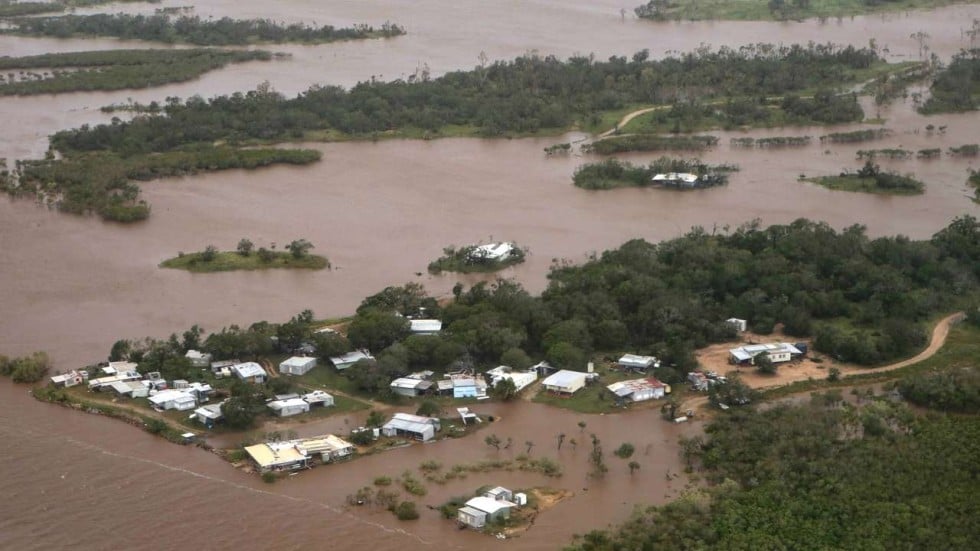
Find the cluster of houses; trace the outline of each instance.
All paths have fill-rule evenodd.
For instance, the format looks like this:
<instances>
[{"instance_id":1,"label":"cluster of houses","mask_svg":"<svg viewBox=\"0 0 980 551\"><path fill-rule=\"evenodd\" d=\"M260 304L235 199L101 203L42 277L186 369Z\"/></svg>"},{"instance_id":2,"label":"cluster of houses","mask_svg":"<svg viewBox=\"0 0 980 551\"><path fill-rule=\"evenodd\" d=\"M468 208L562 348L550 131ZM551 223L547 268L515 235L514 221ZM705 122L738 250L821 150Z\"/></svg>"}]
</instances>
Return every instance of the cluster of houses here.
<instances>
[{"instance_id":1,"label":"cluster of houses","mask_svg":"<svg viewBox=\"0 0 980 551\"><path fill-rule=\"evenodd\" d=\"M245 447L245 451L262 473L302 469L312 467L317 460L325 464L349 457L354 454L356 450L353 444L339 437L329 434L310 438L285 441L268 442Z\"/></svg>"},{"instance_id":2,"label":"cluster of houses","mask_svg":"<svg viewBox=\"0 0 980 551\"><path fill-rule=\"evenodd\" d=\"M505 487L497 487L487 491L483 495L475 497L467 501L464 506L458 509L457 520L460 526L476 529L483 529L486 525L508 519L512 510L527 505L527 496L523 493L514 493Z\"/></svg>"},{"instance_id":3,"label":"cluster of houses","mask_svg":"<svg viewBox=\"0 0 980 551\"><path fill-rule=\"evenodd\" d=\"M98 368L101 372L99 377L92 377L88 370L74 370L68 373L53 376L49 379L53 385L61 387L71 387L87 383L89 390L97 392L115 392L118 396L132 399L137 398L147 398L151 405L159 411L174 410L183 411L193 409L208 401L214 389L208 384L177 379L167 383L158 372L142 374L138 371L136 362L111 362Z\"/></svg>"}]
</instances>

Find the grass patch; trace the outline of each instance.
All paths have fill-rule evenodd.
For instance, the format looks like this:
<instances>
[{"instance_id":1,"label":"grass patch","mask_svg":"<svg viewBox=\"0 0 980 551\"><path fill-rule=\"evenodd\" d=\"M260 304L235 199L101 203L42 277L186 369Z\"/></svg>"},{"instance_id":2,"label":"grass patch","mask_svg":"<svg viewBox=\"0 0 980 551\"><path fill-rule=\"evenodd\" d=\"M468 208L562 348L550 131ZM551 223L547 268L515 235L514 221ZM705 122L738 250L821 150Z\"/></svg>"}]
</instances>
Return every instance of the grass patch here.
<instances>
[{"instance_id":1,"label":"grass patch","mask_svg":"<svg viewBox=\"0 0 980 551\"><path fill-rule=\"evenodd\" d=\"M961 0L893 0L870 3L865 0L811 0L803 5L789 0L782 2L772 2L768 0L700 0L696 2L675 0L654 0L634 9L638 17L657 21L676 20L721 20L776 21L853 16L918 9L927 9L956 4L965 3Z\"/></svg>"},{"instance_id":2,"label":"grass patch","mask_svg":"<svg viewBox=\"0 0 980 551\"><path fill-rule=\"evenodd\" d=\"M287 252L278 252L270 251L268 256L262 257L255 253L245 256L233 251L222 251L216 253L213 259L206 259L206 253L202 252L183 254L177 257L166 260L159 265L163 268L181 269L196 273L206 273L244 270L283 269L305 269L318 270L331 267L329 261L323 256L308 254L298 258Z\"/></svg>"},{"instance_id":3,"label":"grass patch","mask_svg":"<svg viewBox=\"0 0 980 551\"><path fill-rule=\"evenodd\" d=\"M718 138L714 136L706 135L678 136L663 136L640 134L641 135L614 136L587 144L582 147L583 152L605 155L624 152L637 151L699 151L704 150L717 144Z\"/></svg>"},{"instance_id":4,"label":"grass patch","mask_svg":"<svg viewBox=\"0 0 980 551\"><path fill-rule=\"evenodd\" d=\"M811 182L833 190L891 195L918 195L924 193L924 184L910 177L895 175L899 183L891 186L882 186L880 181L872 177L862 177L855 174L845 174L837 176L827 176L811 178L804 178L804 181Z\"/></svg>"}]
</instances>

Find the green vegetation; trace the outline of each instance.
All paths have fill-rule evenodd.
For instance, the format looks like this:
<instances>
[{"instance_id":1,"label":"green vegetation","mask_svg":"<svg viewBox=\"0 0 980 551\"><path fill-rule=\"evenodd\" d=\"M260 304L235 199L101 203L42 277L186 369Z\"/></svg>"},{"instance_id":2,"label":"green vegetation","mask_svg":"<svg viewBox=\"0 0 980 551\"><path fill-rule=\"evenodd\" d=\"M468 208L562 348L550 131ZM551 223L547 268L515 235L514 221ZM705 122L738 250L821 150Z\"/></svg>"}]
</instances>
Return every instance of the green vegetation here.
<instances>
[{"instance_id":1,"label":"green vegetation","mask_svg":"<svg viewBox=\"0 0 980 551\"><path fill-rule=\"evenodd\" d=\"M212 246L208 246L204 251L186 254L181 253L177 257L163 261L159 267L181 269L197 273L204 273L225 271L270 269L279 268L310 269L317 270L331 267L329 262L324 256L312 255L302 250L299 255L292 252L284 251L272 251L262 248L253 255L249 247L240 247L238 251L218 251ZM243 249L248 249L248 253L243 255Z\"/></svg>"},{"instance_id":2,"label":"green vegetation","mask_svg":"<svg viewBox=\"0 0 980 551\"><path fill-rule=\"evenodd\" d=\"M906 62L907 68L878 76L864 87L861 92L874 95L876 105L884 105L899 97L908 97L908 86L914 83L920 82L932 76L934 66L930 63Z\"/></svg>"},{"instance_id":3,"label":"green vegetation","mask_svg":"<svg viewBox=\"0 0 980 551\"><path fill-rule=\"evenodd\" d=\"M112 37L130 40L135 39L171 43L188 43L198 45L216 45L221 46L287 42L320 43L347 40L391 37L405 34L405 30L397 25L386 22L378 29L364 24L346 28L336 28L332 26L313 27L302 24L281 25L269 20L237 20L226 17L218 19L205 19L195 16L171 17L167 14L147 15L118 14L68 15L57 17L37 17L21 18L10 21L10 27L0 30L3 33L31 36L46 36L60 38L83 37Z\"/></svg>"},{"instance_id":4,"label":"green vegetation","mask_svg":"<svg viewBox=\"0 0 980 551\"><path fill-rule=\"evenodd\" d=\"M924 114L929 114L972 111L980 108L980 49L971 49L954 56L951 62L937 74L930 88L930 96L921 107L919 111Z\"/></svg>"},{"instance_id":5,"label":"green vegetation","mask_svg":"<svg viewBox=\"0 0 980 551\"><path fill-rule=\"evenodd\" d=\"M707 187L726 184L728 173L739 169L732 165L723 165L713 166L705 164L698 159L685 159L662 157L645 166L638 166L612 158L596 163L588 163L578 167L573 176L573 182L575 186L586 189L611 189L619 187L641 187L655 185L651 179L654 175L662 173L692 173L698 176L698 183L689 187ZM671 186L669 182L660 185Z\"/></svg>"},{"instance_id":6,"label":"green vegetation","mask_svg":"<svg viewBox=\"0 0 980 551\"><path fill-rule=\"evenodd\" d=\"M980 203L980 171L971 170L967 182L968 185L974 188L974 201Z\"/></svg>"},{"instance_id":7,"label":"green vegetation","mask_svg":"<svg viewBox=\"0 0 980 551\"><path fill-rule=\"evenodd\" d=\"M477 245L466 246L458 248L454 246L449 246L443 249L443 256L432 262L428 266L429 273L437 274L443 271L465 273L482 273L495 272L517 264L523 263L526 258L527 250L519 247L515 243L511 243L513 248L509 255L501 259L495 259L481 253Z\"/></svg>"},{"instance_id":8,"label":"green vegetation","mask_svg":"<svg viewBox=\"0 0 980 551\"><path fill-rule=\"evenodd\" d=\"M146 180L209 171L241 168L254 169L275 164L308 164L320 159L320 152L313 150L275 149L270 148L240 149L224 146L201 145L159 154L143 154L121 155L104 152L74 154L62 159L18 161L15 171L16 180L9 181L3 190L13 195L31 195L66 212L74 214L98 213L104 219L122 222L131 222L146 219L149 215L151 207L139 198L139 188L130 180Z\"/></svg>"},{"instance_id":9,"label":"green vegetation","mask_svg":"<svg viewBox=\"0 0 980 551\"><path fill-rule=\"evenodd\" d=\"M634 9L638 17L657 21L676 20L774 20L778 21L853 16L884 12L934 8L959 3L954 0L701 0L694 2L679 0L653 0Z\"/></svg>"},{"instance_id":10,"label":"green vegetation","mask_svg":"<svg viewBox=\"0 0 980 551\"><path fill-rule=\"evenodd\" d=\"M415 502L403 501L394 507L392 511L398 519L403 521L408 520L415 520L419 518L419 514L417 510Z\"/></svg>"},{"instance_id":11,"label":"green vegetation","mask_svg":"<svg viewBox=\"0 0 980 551\"><path fill-rule=\"evenodd\" d=\"M911 151L899 148L887 148L885 149L881 149L861 150L857 151L857 155L858 159L865 159L872 160L881 157L891 159L899 159L903 160L912 158L913 152Z\"/></svg>"},{"instance_id":12,"label":"green vegetation","mask_svg":"<svg viewBox=\"0 0 980 551\"><path fill-rule=\"evenodd\" d=\"M897 387L902 396L911 402L922 406L945 411L980 413L980 363L978 351L974 350L974 360L971 366L953 369L947 368L942 371L913 375L901 380Z\"/></svg>"},{"instance_id":13,"label":"green vegetation","mask_svg":"<svg viewBox=\"0 0 980 551\"><path fill-rule=\"evenodd\" d=\"M787 136L785 137L771 137L755 139L750 137L738 138L731 138L730 145L737 147L752 147L767 148L790 147L799 147L809 145L812 140L812 136Z\"/></svg>"},{"instance_id":14,"label":"green vegetation","mask_svg":"<svg viewBox=\"0 0 980 551\"><path fill-rule=\"evenodd\" d=\"M854 143L881 139L891 134L889 130L883 128L881 129L869 129L845 132L831 133L820 137L821 143L825 142L836 143Z\"/></svg>"},{"instance_id":15,"label":"green vegetation","mask_svg":"<svg viewBox=\"0 0 980 551\"><path fill-rule=\"evenodd\" d=\"M948 150L948 154L952 156L969 157L975 157L980 155L980 144L966 144L958 147L950 147Z\"/></svg>"},{"instance_id":16,"label":"green vegetation","mask_svg":"<svg viewBox=\"0 0 980 551\"><path fill-rule=\"evenodd\" d=\"M406 471L401 475L400 480L401 484L405 491L416 496L422 496L426 495L427 491L423 483L414 477L409 471Z\"/></svg>"},{"instance_id":17,"label":"green vegetation","mask_svg":"<svg viewBox=\"0 0 980 551\"><path fill-rule=\"evenodd\" d=\"M760 127L779 127L795 125L832 124L862 121L864 114L854 93L838 95L828 91L821 91L809 98L792 95L774 99L763 97L735 98L720 102L703 102L699 100L678 102L663 109L656 109L635 118L619 131L625 134L636 133L653 134L671 132L693 132L709 130Z\"/></svg>"},{"instance_id":18,"label":"green vegetation","mask_svg":"<svg viewBox=\"0 0 980 551\"><path fill-rule=\"evenodd\" d=\"M706 428L707 437L690 439L685 446L685 460L713 485L706 490L692 490L668 505L639 511L616 531L595 531L576 539L571 549L589 551L624 549L880 549L883 542L901 542L904 548L970 549L976 541L972 521L980 511L975 495L979 488L973 473L980 423L976 417L958 418L935 416L918 417L902 405L874 399L853 407L838 394L816 395L809 405L775 407L764 412L741 409L719 417Z\"/></svg>"},{"instance_id":19,"label":"green vegetation","mask_svg":"<svg viewBox=\"0 0 980 551\"><path fill-rule=\"evenodd\" d=\"M620 445L621 446L612 452L618 457L625 460L633 456L635 448L632 444L627 442Z\"/></svg>"},{"instance_id":20,"label":"green vegetation","mask_svg":"<svg viewBox=\"0 0 980 551\"><path fill-rule=\"evenodd\" d=\"M914 178L883 171L869 160L857 173L842 172L839 176L827 176L804 179L809 181L833 190L898 195L915 195L924 193L924 184Z\"/></svg>"},{"instance_id":21,"label":"green vegetation","mask_svg":"<svg viewBox=\"0 0 980 551\"><path fill-rule=\"evenodd\" d=\"M0 354L0 375L9 377L16 383L35 383L41 381L47 373L50 367L50 361L47 355L43 352L36 352L30 356L18 358L9 358Z\"/></svg>"},{"instance_id":22,"label":"green vegetation","mask_svg":"<svg viewBox=\"0 0 980 551\"><path fill-rule=\"evenodd\" d=\"M637 135L615 136L603 139L587 144L582 147L583 152L605 155L634 151L701 151L717 144L719 138L708 135L662 136L641 134Z\"/></svg>"},{"instance_id":23,"label":"green vegetation","mask_svg":"<svg viewBox=\"0 0 980 551\"><path fill-rule=\"evenodd\" d=\"M88 7L119 2L139 2L158 3L160 0L59 0L47 2L43 1L32 1L0 0L0 18L7 18L41 14L62 12L72 8Z\"/></svg>"},{"instance_id":24,"label":"green vegetation","mask_svg":"<svg viewBox=\"0 0 980 551\"><path fill-rule=\"evenodd\" d=\"M191 80L207 72L221 68L229 64L251 61L269 61L273 55L263 50L247 51L223 51L211 49L176 49L172 50L123 50L89 51L40 55L14 58L0 56L0 70L8 72L0 75L0 95L21 95L52 94L81 91L103 91L146 88Z\"/></svg>"}]
</instances>

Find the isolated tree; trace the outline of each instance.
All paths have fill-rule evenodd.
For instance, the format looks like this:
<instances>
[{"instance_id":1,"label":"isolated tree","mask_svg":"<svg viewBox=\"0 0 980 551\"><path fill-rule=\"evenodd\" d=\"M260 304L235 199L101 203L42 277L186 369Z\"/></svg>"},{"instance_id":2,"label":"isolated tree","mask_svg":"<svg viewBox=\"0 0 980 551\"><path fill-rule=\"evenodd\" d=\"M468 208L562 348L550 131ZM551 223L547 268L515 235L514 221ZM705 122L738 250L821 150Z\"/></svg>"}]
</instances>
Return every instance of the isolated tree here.
<instances>
[{"instance_id":1,"label":"isolated tree","mask_svg":"<svg viewBox=\"0 0 980 551\"><path fill-rule=\"evenodd\" d=\"M292 256L297 259L304 257L314 245L305 239L298 239L291 242L286 246Z\"/></svg>"},{"instance_id":2,"label":"isolated tree","mask_svg":"<svg viewBox=\"0 0 980 551\"><path fill-rule=\"evenodd\" d=\"M491 397L504 401L508 401L512 399L516 396L517 392L516 386L512 379L508 378L503 378L493 385L489 393Z\"/></svg>"},{"instance_id":3,"label":"isolated tree","mask_svg":"<svg viewBox=\"0 0 980 551\"><path fill-rule=\"evenodd\" d=\"M601 441L597 438L595 434L591 434L592 448L589 458L589 462L592 467L592 476L599 477L603 476L608 470L604 462L603 451L601 445Z\"/></svg>"},{"instance_id":4,"label":"isolated tree","mask_svg":"<svg viewBox=\"0 0 980 551\"><path fill-rule=\"evenodd\" d=\"M246 238L242 238L239 242L237 246L237 251L241 256L248 257L251 253L255 245L250 240Z\"/></svg>"},{"instance_id":5,"label":"isolated tree","mask_svg":"<svg viewBox=\"0 0 980 551\"><path fill-rule=\"evenodd\" d=\"M505 449L509 449L511 446L513 442L512 438L508 436L505 445L502 447Z\"/></svg>"},{"instance_id":6,"label":"isolated tree","mask_svg":"<svg viewBox=\"0 0 980 551\"><path fill-rule=\"evenodd\" d=\"M372 410L368 415L366 421L366 425L370 427L379 427L384 424L384 416L380 411Z\"/></svg>"},{"instance_id":7,"label":"isolated tree","mask_svg":"<svg viewBox=\"0 0 980 551\"><path fill-rule=\"evenodd\" d=\"M828 371L827 381L834 382L840 380L841 372L840 368L835 367L831 367Z\"/></svg>"},{"instance_id":8,"label":"isolated tree","mask_svg":"<svg viewBox=\"0 0 980 551\"><path fill-rule=\"evenodd\" d=\"M492 434L485 437L484 442L489 446L494 448L494 449L499 451L501 443L500 438L496 434Z\"/></svg>"},{"instance_id":9,"label":"isolated tree","mask_svg":"<svg viewBox=\"0 0 980 551\"><path fill-rule=\"evenodd\" d=\"M622 459L627 459L631 457L635 451L635 447L630 443L624 443L613 452L618 457Z\"/></svg>"},{"instance_id":10,"label":"isolated tree","mask_svg":"<svg viewBox=\"0 0 980 551\"><path fill-rule=\"evenodd\" d=\"M569 438L569 443L572 447L574 451L575 450L577 449L577 441L575 438L571 438L570 440Z\"/></svg>"},{"instance_id":11,"label":"isolated tree","mask_svg":"<svg viewBox=\"0 0 980 551\"><path fill-rule=\"evenodd\" d=\"M585 429L587 425L585 421L579 421L577 424L580 429L580 432L585 430L583 429Z\"/></svg>"},{"instance_id":12,"label":"isolated tree","mask_svg":"<svg viewBox=\"0 0 980 551\"><path fill-rule=\"evenodd\" d=\"M440 405L433 400L424 400L420 405L416 412L416 415L431 417L438 416L442 409Z\"/></svg>"},{"instance_id":13,"label":"isolated tree","mask_svg":"<svg viewBox=\"0 0 980 551\"><path fill-rule=\"evenodd\" d=\"M560 433L557 438L558 438L558 443L557 448L560 452L560 450L564 441L566 437L565 433Z\"/></svg>"},{"instance_id":14,"label":"isolated tree","mask_svg":"<svg viewBox=\"0 0 980 551\"><path fill-rule=\"evenodd\" d=\"M639 463L635 461L630 461L628 465L630 472L632 476L640 467Z\"/></svg>"},{"instance_id":15,"label":"isolated tree","mask_svg":"<svg viewBox=\"0 0 980 551\"><path fill-rule=\"evenodd\" d=\"M525 443L526 447L527 447L526 454L530 455L531 451L531 450L534 446L535 445L533 441L529 440L528 439Z\"/></svg>"},{"instance_id":16,"label":"isolated tree","mask_svg":"<svg viewBox=\"0 0 980 551\"><path fill-rule=\"evenodd\" d=\"M206 262L209 262L215 259L218 252L217 248L213 245L208 245L201 254L200 259Z\"/></svg>"}]
</instances>

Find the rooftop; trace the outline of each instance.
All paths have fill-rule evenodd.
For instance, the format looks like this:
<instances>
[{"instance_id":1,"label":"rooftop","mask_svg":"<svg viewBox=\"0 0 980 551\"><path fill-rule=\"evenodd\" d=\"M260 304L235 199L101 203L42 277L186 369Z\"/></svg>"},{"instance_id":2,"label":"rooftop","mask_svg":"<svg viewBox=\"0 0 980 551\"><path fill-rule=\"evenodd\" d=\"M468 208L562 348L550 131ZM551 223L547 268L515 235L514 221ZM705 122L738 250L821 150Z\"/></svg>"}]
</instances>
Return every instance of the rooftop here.
<instances>
[{"instance_id":1,"label":"rooftop","mask_svg":"<svg viewBox=\"0 0 980 551\"><path fill-rule=\"evenodd\" d=\"M488 514L493 514L501 510L516 507L516 504L510 502L505 500L499 500L481 496L473 498L466 502L465 506L469 507Z\"/></svg>"},{"instance_id":2,"label":"rooftop","mask_svg":"<svg viewBox=\"0 0 980 551\"><path fill-rule=\"evenodd\" d=\"M413 332L420 333L437 332L441 331L442 325L442 321L435 319L414 319L410 321L410 330Z\"/></svg>"},{"instance_id":3,"label":"rooftop","mask_svg":"<svg viewBox=\"0 0 980 551\"><path fill-rule=\"evenodd\" d=\"M646 356L630 354L624 354L618 361L619 364L632 366L649 367L653 366L657 364L657 358L650 356Z\"/></svg>"},{"instance_id":4,"label":"rooftop","mask_svg":"<svg viewBox=\"0 0 980 551\"><path fill-rule=\"evenodd\" d=\"M581 379L585 379L587 374L587 373L568 370L560 370L544 379L543 384L546 386L553 386L566 387L576 383Z\"/></svg>"},{"instance_id":5,"label":"rooftop","mask_svg":"<svg viewBox=\"0 0 980 551\"><path fill-rule=\"evenodd\" d=\"M748 360L763 352L770 353L781 353L788 352L791 354L803 354L800 350L793 345L788 343L768 343L764 344L759 344L747 345L731 349L730 353L739 360Z\"/></svg>"},{"instance_id":6,"label":"rooftop","mask_svg":"<svg viewBox=\"0 0 980 551\"><path fill-rule=\"evenodd\" d=\"M245 447L244 449L260 467L265 468L274 467L280 465L287 465L305 461L308 457L299 450L294 442L271 442Z\"/></svg>"},{"instance_id":7,"label":"rooftop","mask_svg":"<svg viewBox=\"0 0 980 551\"><path fill-rule=\"evenodd\" d=\"M621 381L607 385L608 389L619 397L627 396L637 391L655 388L666 388L665 384L654 378L642 378L636 379Z\"/></svg>"},{"instance_id":8,"label":"rooftop","mask_svg":"<svg viewBox=\"0 0 980 551\"><path fill-rule=\"evenodd\" d=\"M260 376L264 377L266 374L265 370L258 364L254 362L244 362L246 363L235 364L230 368L241 378L248 378Z\"/></svg>"}]
</instances>

